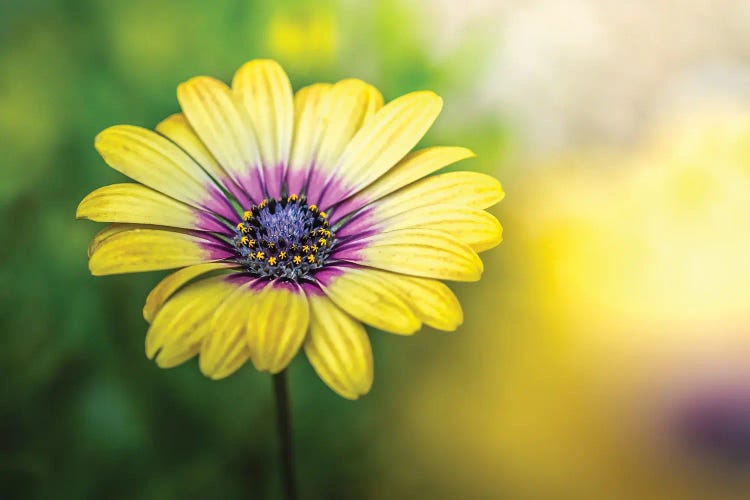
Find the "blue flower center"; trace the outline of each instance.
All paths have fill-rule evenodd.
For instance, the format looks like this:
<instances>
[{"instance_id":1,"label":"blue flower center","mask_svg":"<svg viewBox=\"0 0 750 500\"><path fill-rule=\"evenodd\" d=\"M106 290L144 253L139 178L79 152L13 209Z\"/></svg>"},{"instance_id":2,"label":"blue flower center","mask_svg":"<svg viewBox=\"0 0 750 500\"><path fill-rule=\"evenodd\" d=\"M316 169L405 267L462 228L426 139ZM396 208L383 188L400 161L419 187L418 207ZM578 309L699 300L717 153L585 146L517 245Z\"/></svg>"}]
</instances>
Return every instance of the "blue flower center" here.
<instances>
[{"instance_id":1,"label":"blue flower center","mask_svg":"<svg viewBox=\"0 0 750 500\"><path fill-rule=\"evenodd\" d=\"M235 226L235 235L232 241L237 254L237 260L251 274L261 277L290 279L296 281L312 277L311 273L325 264L335 243L335 236L329 226L326 213L321 211L314 205L307 205L305 197L292 194L287 197L278 199L272 198L266 199L244 212L243 219Z\"/></svg>"}]
</instances>

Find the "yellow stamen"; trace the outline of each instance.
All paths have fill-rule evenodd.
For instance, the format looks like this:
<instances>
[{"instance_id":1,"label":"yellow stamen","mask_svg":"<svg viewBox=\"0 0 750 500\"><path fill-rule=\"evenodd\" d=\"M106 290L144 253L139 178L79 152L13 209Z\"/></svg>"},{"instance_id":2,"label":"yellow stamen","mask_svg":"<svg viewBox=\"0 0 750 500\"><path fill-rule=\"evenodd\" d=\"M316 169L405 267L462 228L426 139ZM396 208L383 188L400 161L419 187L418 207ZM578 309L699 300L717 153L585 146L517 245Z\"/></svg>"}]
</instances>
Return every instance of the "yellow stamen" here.
<instances>
[{"instance_id":1,"label":"yellow stamen","mask_svg":"<svg viewBox=\"0 0 750 500\"><path fill-rule=\"evenodd\" d=\"M244 245L249 245L250 238L249 240L248 236L243 236L240 241L241 244Z\"/></svg>"},{"instance_id":2,"label":"yellow stamen","mask_svg":"<svg viewBox=\"0 0 750 500\"><path fill-rule=\"evenodd\" d=\"M319 237L318 242L321 246L326 246L327 242L328 241L324 238L320 238Z\"/></svg>"},{"instance_id":3,"label":"yellow stamen","mask_svg":"<svg viewBox=\"0 0 750 500\"><path fill-rule=\"evenodd\" d=\"M307 256L307 259L309 263L315 263L315 256L311 254Z\"/></svg>"},{"instance_id":4,"label":"yellow stamen","mask_svg":"<svg viewBox=\"0 0 750 500\"><path fill-rule=\"evenodd\" d=\"M269 265L273 266L276 265L277 261L277 258L272 256L268 258L268 261Z\"/></svg>"},{"instance_id":5,"label":"yellow stamen","mask_svg":"<svg viewBox=\"0 0 750 500\"><path fill-rule=\"evenodd\" d=\"M325 219L327 217L327 213L325 211L321 211L319 214L321 217Z\"/></svg>"},{"instance_id":6,"label":"yellow stamen","mask_svg":"<svg viewBox=\"0 0 750 500\"><path fill-rule=\"evenodd\" d=\"M318 246L314 244L311 247L312 252L317 252L318 248Z\"/></svg>"},{"instance_id":7,"label":"yellow stamen","mask_svg":"<svg viewBox=\"0 0 750 500\"><path fill-rule=\"evenodd\" d=\"M295 264L299 264L302 262L302 258L298 255L295 255L293 258L293 263Z\"/></svg>"},{"instance_id":8,"label":"yellow stamen","mask_svg":"<svg viewBox=\"0 0 750 500\"><path fill-rule=\"evenodd\" d=\"M243 215L243 217L245 221L249 221L252 217L252 212L250 211L245 211Z\"/></svg>"},{"instance_id":9,"label":"yellow stamen","mask_svg":"<svg viewBox=\"0 0 750 500\"><path fill-rule=\"evenodd\" d=\"M249 231L249 229L241 222L236 225L237 229L244 234L248 233Z\"/></svg>"},{"instance_id":10,"label":"yellow stamen","mask_svg":"<svg viewBox=\"0 0 750 500\"><path fill-rule=\"evenodd\" d=\"M302 250L305 253L309 253L310 249L310 246L308 245L303 245Z\"/></svg>"},{"instance_id":11,"label":"yellow stamen","mask_svg":"<svg viewBox=\"0 0 750 500\"><path fill-rule=\"evenodd\" d=\"M296 202L298 198L298 196L296 194L292 194L288 196L288 200L292 202Z\"/></svg>"},{"instance_id":12,"label":"yellow stamen","mask_svg":"<svg viewBox=\"0 0 750 500\"><path fill-rule=\"evenodd\" d=\"M281 251L278 256L280 260L281 258L282 260L286 258L287 254L285 251Z\"/></svg>"},{"instance_id":13,"label":"yellow stamen","mask_svg":"<svg viewBox=\"0 0 750 500\"><path fill-rule=\"evenodd\" d=\"M313 204L308 206L309 210L313 212L317 211L317 205Z\"/></svg>"},{"instance_id":14,"label":"yellow stamen","mask_svg":"<svg viewBox=\"0 0 750 500\"><path fill-rule=\"evenodd\" d=\"M264 252L260 251L259 251L257 252L256 253L256 258L260 260L264 260L265 259L265 255Z\"/></svg>"}]
</instances>

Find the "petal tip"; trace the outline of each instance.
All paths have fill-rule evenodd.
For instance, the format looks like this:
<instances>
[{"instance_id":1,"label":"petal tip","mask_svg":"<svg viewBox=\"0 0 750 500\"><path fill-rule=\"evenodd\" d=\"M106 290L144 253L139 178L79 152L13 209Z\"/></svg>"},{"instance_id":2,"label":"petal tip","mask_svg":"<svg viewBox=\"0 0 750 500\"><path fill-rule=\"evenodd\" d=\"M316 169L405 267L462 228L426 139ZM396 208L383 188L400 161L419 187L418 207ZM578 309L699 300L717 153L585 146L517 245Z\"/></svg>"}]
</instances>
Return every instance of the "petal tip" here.
<instances>
[{"instance_id":1,"label":"petal tip","mask_svg":"<svg viewBox=\"0 0 750 500\"><path fill-rule=\"evenodd\" d=\"M99 153L103 155L102 147L103 149L107 142L113 134L115 134L120 126L121 125L114 125L109 127L108 127L101 131L95 136L94 143L94 147Z\"/></svg>"},{"instance_id":2,"label":"petal tip","mask_svg":"<svg viewBox=\"0 0 750 500\"><path fill-rule=\"evenodd\" d=\"M494 177L488 175L489 178L492 179L493 188L495 196L495 200L493 205L498 203L504 199L506 194L502 185L500 181Z\"/></svg>"},{"instance_id":3,"label":"petal tip","mask_svg":"<svg viewBox=\"0 0 750 500\"><path fill-rule=\"evenodd\" d=\"M143 307L142 312L142 314L145 321L150 324L152 323L155 315L155 311L148 303Z\"/></svg>"},{"instance_id":4,"label":"petal tip","mask_svg":"<svg viewBox=\"0 0 750 500\"><path fill-rule=\"evenodd\" d=\"M158 132L162 133L163 130L175 124L181 124L185 123L184 115L181 113L173 113L173 114L165 118L158 123L155 128Z\"/></svg>"},{"instance_id":5,"label":"petal tip","mask_svg":"<svg viewBox=\"0 0 750 500\"><path fill-rule=\"evenodd\" d=\"M177 87L177 91L178 99L186 93L198 87L202 87L208 85L214 85L218 84L225 87L225 84L219 80L215 78L201 75L192 77L185 81L180 83Z\"/></svg>"},{"instance_id":6,"label":"petal tip","mask_svg":"<svg viewBox=\"0 0 750 500\"><path fill-rule=\"evenodd\" d=\"M102 276L107 274L101 270L98 265L95 261L94 258L96 254L93 250L89 257L88 266L90 273L94 276Z\"/></svg>"},{"instance_id":7,"label":"petal tip","mask_svg":"<svg viewBox=\"0 0 750 500\"><path fill-rule=\"evenodd\" d=\"M152 360L157 356L161 348L161 346L153 340L153 334L149 335L148 331L145 340L145 352L147 359Z\"/></svg>"},{"instance_id":8,"label":"petal tip","mask_svg":"<svg viewBox=\"0 0 750 500\"><path fill-rule=\"evenodd\" d=\"M341 397L347 400L351 401L355 401L367 395L371 389L372 381L367 384L360 387L346 388L338 386L334 386L324 381L327 387L335 393Z\"/></svg>"},{"instance_id":9,"label":"petal tip","mask_svg":"<svg viewBox=\"0 0 750 500\"><path fill-rule=\"evenodd\" d=\"M87 214L86 216L87 210L87 203L89 196L88 194L79 204L76 209L75 216L76 220L88 219Z\"/></svg>"},{"instance_id":10,"label":"petal tip","mask_svg":"<svg viewBox=\"0 0 750 500\"><path fill-rule=\"evenodd\" d=\"M393 334L405 336L410 336L415 334L420 331L423 325L421 320L415 315L407 319L410 321L404 323L400 325L393 325L386 329L382 330Z\"/></svg>"},{"instance_id":11,"label":"petal tip","mask_svg":"<svg viewBox=\"0 0 750 500\"><path fill-rule=\"evenodd\" d=\"M350 401L355 401L359 399L360 395L356 393L347 393L339 391L335 391L338 395Z\"/></svg>"},{"instance_id":12,"label":"petal tip","mask_svg":"<svg viewBox=\"0 0 750 500\"><path fill-rule=\"evenodd\" d=\"M470 149L465 147L461 147L462 150L464 154L465 155L463 159L468 159L475 158L478 156L477 155L474 151Z\"/></svg>"},{"instance_id":13,"label":"petal tip","mask_svg":"<svg viewBox=\"0 0 750 500\"><path fill-rule=\"evenodd\" d=\"M421 90L407 94L415 98L422 99L426 101L431 105L436 107L438 112L442 109L444 101L443 101L442 97L433 91L429 90Z\"/></svg>"}]
</instances>

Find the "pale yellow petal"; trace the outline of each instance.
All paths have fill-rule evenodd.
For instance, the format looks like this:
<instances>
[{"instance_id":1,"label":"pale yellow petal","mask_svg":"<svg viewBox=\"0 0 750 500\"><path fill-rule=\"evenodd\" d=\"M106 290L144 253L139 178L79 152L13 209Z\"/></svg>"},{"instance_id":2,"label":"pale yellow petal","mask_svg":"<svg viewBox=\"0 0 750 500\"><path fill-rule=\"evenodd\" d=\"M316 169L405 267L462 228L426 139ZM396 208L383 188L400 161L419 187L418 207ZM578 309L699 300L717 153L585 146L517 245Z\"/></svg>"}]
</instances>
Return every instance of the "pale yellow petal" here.
<instances>
[{"instance_id":1,"label":"pale yellow petal","mask_svg":"<svg viewBox=\"0 0 750 500\"><path fill-rule=\"evenodd\" d=\"M503 199L504 193L500 184L496 179L488 175L474 172L450 172L425 178L395 192L373 203L380 217L385 218L404 213L419 207L442 204L456 206L463 206L478 209L485 209L497 203Z\"/></svg>"},{"instance_id":2,"label":"pale yellow petal","mask_svg":"<svg viewBox=\"0 0 750 500\"><path fill-rule=\"evenodd\" d=\"M168 226L187 229L196 228L200 216L197 210L176 200L142 185L131 183L124 183L106 186L93 191L82 200L77 209L76 217L80 219L87 219L99 222L131 223Z\"/></svg>"},{"instance_id":3,"label":"pale yellow petal","mask_svg":"<svg viewBox=\"0 0 750 500\"><path fill-rule=\"evenodd\" d=\"M199 352L204 339L211 331L211 317L224 298L237 288L222 277L213 277L191 284L175 294L157 313L146 335L146 354L151 359L155 358L158 366L165 368L177 365L192 357Z\"/></svg>"},{"instance_id":4,"label":"pale yellow petal","mask_svg":"<svg viewBox=\"0 0 750 500\"><path fill-rule=\"evenodd\" d=\"M431 147L412 152L407 155L385 174L362 190L352 196L334 209L331 220L335 221L356 210L397 190L429 175L440 169L457 162L475 156L471 150L461 147Z\"/></svg>"},{"instance_id":5,"label":"pale yellow petal","mask_svg":"<svg viewBox=\"0 0 750 500\"><path fill-rule=\"evenodd\" d=\"M392 288L370 269L352 266L320 271L316 276L325 293L340 307L347 313L365 323L385 331L400 334L412 334L420 328L421 322L399 291Z\"/></svg>"},{"instance_id":6,"label":"pale yellow petal","mask_svg":"<svg viewBox=\"0 0 750 500\"><path fill-rule=\"evenodd\" d=\"M244 187L248 194L257 202L264 197L259 181L260 177L261 160L251 120L244 107L233 94L230 88L218 80L208 77L194 77L178 86L178 99L183 111L191 126L212 155L237 184Z\"/></svg>"},{"instance_id":7,"label":"pale yellow petal","mask_svg":"<svg viewBox=\"0 0 750 500\"><path fill-rule=\"evenodd\" d=\"M485 251L498 245L502 240L502 227L494 216L483 210L467 207L448 205L443 204L418 207L411 210L381 221L378 220L378 208L374 207L371 228L386 232L403 229L418 228L431 229L444 232L467 244L477 252Z\"/></svg>"},{"instance_id":8,"label":"pale yellow petal","mask_svg":"<svg viewBox=\"0 0 750 500\"><path fill-rule=\"evenodd\" d=\"M103 275L161 270L187 266L215 260L220 260L228 256L220 253L205 244L205 240L194 235L173 231L153 229L133 229L116 233L99 242L89 261L90 272L95 275Z\"/></svg>"},{"instance_id":9,"label":"pale yellow petal","mask_svg":"<svg viewBox=\"0 0 750 500\"><path fill-rule=\"evenodd\" d=\"M325 131L316 156L316 165L327 170L332 170L352 138L361 128L369 116L382 105L382 96L374 87L360 80L354 79L345 79L333 85L324 104L322 121Z\"/></svg>"},{"instance_id":10,"label":"pale yellow petal","mask_svg":"<svg viewBox=\"0 0 750 500\"><path fill-rule=\"evenodd\" d=\"M307 180L308 172L312 166L322 137L325 131L323 109L328 95L332 88L332 84L318 83L303 88L297 91L294 97L294 127L293 140L287 178L289 192L295 194L301 193L305 187Z\"/></svg>"},{"instance_id":11,"label":"pale yellow petal","mask_svg":"<svg viewBox=\"0 0 750 500\"><path fill-rule=\"evenodd\" d=\"M139 127L124 125L117 125L104 130L96 137L95 144L96 148L108 165L135 180L171 197L197 207L203 207L209 197L209 190L213 184L211 180L201 168L183 151L171 141L152 131Z\"/></svg>"},{"instance_id":12,"label":"pale yellow petal","mask_svg":"<svg viewBox=\"0 0 750 500\"><path fill-rule=\"evenodd\" d=\"M476 281L480 279L483 269L482 261L471 247L442 231L429 229L403 229L380 234L363 240L367 245L356 252L356 262L371 267L416 276L457 281Z\"/></svg>"},{"instance_id":13,"label":"pale yellow petal","mask_svg":"<svg viewBox=\"0 0 750 500\"><path fill-rule=\"evenodd\" d=\"M116 234L134 229L144 229L148 227L146 226L135 224L121 224L115 223L107 226L96 234L90 243L87 250L87 255L89 258L93 254L103 241Z\"/></svg>"},{"instance_id":14,"label":"pale yellow petal","mask_svg":"<svg viewBox=\"0 0 750 500\"><path fill-rule=\"evenodd\" d=\"M204 375L214 380L219 380L233 374L247 362L250 358L250 353L243 337L238 340L227 338L220 332L211 332L204 340L203 346L201 346L199 367ZM203 361L205 359L215 359L211 362Z\"/></svg>"},{"instance_id":15,"label":"pale yellow petal","mask_svg":"<svg viewBox=\"0 0 750 500\"><path fill-rule=\"evenodd\" d=\"M328 181L335 169L339 159L354 136L368 120L382 105L382 96L376 88L362 81L354 79L347 79L336 83L326 94L324 102L320 106L320 117L318 121L321 128L320 141L309 165L313 167L307 186L307 197L313 203L318 203L323 192L328 185Z\"/></svg>"},{"instance_id":16,"label":"pale yellow petal","mask_svg":"<svg viewBox=\"0 0 750 500\"><path fill-rule=\"evenodd\" d=\"M229 269L238 267L238 264L230 262L210 262L191 266L181 269L172 273L167 276L154 287L147 297L143 310L143 315L147 322L151 323L158 312L169 298L178 290L199 276L210 272Z\"/></svg>"},{"instance_id":17,"label":"pale yellow petal","mask_svg":"<svg viewBox=\"0 0 750 500\"><path fill-rule=\"evenodd\" d=\"M291 282L274 281L265 286L248 311L251 324L248 329L247 340L253 362L257 370L277 373L285 369L304 341L309 322L309 306L304 292L298 284Z\"/></svg>"},{"instance_id":18,"label":"pale yellow petal","mask_svg":"<svg viewBox=\"0 0 750 500\"><path fill-rule=\"evenodd\" d=\"M259 292L262 288L262 282L258 280L250 280L237 285L235 290L229 294L213 314L211 321L212 334L205 338L200 357L200 369L203 374L214 379L222 378L232 373L246 360L250 358L250 351L246 341L248 330L253 324L254 320L250 313L255 303L260 297Z\"/></svg>"},{"instance_id":19,"label":"pale yellow petal","mask_svg":"<svg viewBox=\"0 0 750 500\"><path fill-rule=\"evenodd\" d=\"M344 312L327 297L319 295L310 295L308 298L311 310L310 330L304 345L306 355L317 374L335 392L348 399L356 399L369 391L373 381L373 357L369 339L362 324Z\"/></svg>"},{"instance_id":20,"label":"pale yellow petal","mask_svg":"<svg viewBox=\"0 0 750 500\"><path fill-rule=\"evenodd\" d=\"M359 130L346 147L333 170L332 178L341 179L347 194L357 192L384 174L408 153L424 135L438 116L442 108L442 99L431 91L419 91L402 96L390 102L381 109ZM319 203L324 209L341 200L341 193L329 189Z\"/></svg>"},{"instance_id":21,"label":"pale yellow petal","mask_svg":"<svg viewBox=\"0 0 750 500\"><path fill-rule=\"evenodd\" d=\"M182 113L175 113L162 121L156 126L156 130L179 146L186 152L211 176L218 181L223 183L228 177L228 175L199 138Z\"/></svg>"},{"instance_id":22,"label":"pale yellow petal","mask_svg":"<svg viewBox=\"0 0 750 500\"><path fill-rule=\"evenodd\" d=\"M385 271L372 270L372 273L393 289L399 290L402 296L422 322L436 329L447 331L454 331L463 323L463 313L460 303L451 290L443 283L437 280L404 275Z\"/></svg>"},{"instance_id":23,"label":"pale yellow petal","mask_svg":"<svg viewBox=\"0 0 750 500\"><path fill-rule=\"evenodd\" d=\"M281 195L281 189L290 150L294 123L292 87L286 74L279 64L271 60L258 59L246 63L235 73L232 84L232 89L244 106L252 122L257 137L264 173L265 182L270 196L277 197Z\"/></svg>"}]
</instances>

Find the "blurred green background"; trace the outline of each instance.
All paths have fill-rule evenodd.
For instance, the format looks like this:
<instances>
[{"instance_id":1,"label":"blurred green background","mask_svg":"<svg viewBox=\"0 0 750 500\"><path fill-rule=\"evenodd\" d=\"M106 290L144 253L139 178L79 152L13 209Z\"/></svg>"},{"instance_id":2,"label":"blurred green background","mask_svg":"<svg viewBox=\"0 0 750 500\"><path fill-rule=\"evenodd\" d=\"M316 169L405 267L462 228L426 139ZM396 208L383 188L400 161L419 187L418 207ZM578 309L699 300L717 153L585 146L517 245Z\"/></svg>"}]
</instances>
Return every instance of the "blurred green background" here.
<instances>
[{"instance_id":1,"label":"blurred green background","mask_svg":"<svg viewBox=\"0 0 750 500\"><path fill-rule=\"evenodd\" d=\"M445 98L444 112L423 143L470 146L479 156L459 166L490 173L502 180L509 196L495 211L505 227L505 243L486 254L483 282L453 287L464 305L466 323L455 335L428 331L406 338L372 332L376 378L372 393L356 402L345 401L327 389L300 355L290 372L299 482L302 498L747 498L750 457L750 220L750 10L742 0L599 2L442 0L219 2L181 1L7 0L0 4L0 306L2 389L0 393L0 497L9 498L274 498L280 496L271 381L248 367L220 383L202 378L194 362L162 371L144 357L142 303L161 273L93 278L87 271L86 246L100 225L73 221L77 202L92 189L122 180L93 151L93 136L111 124L126 123L150 127L177 110L176 84L201 73L228 80L241 63L256 57L274 57L286 68L294 86L358 76L377 86L388 100L415 89L432 89Z\"/></svg>"}]
</instances>

